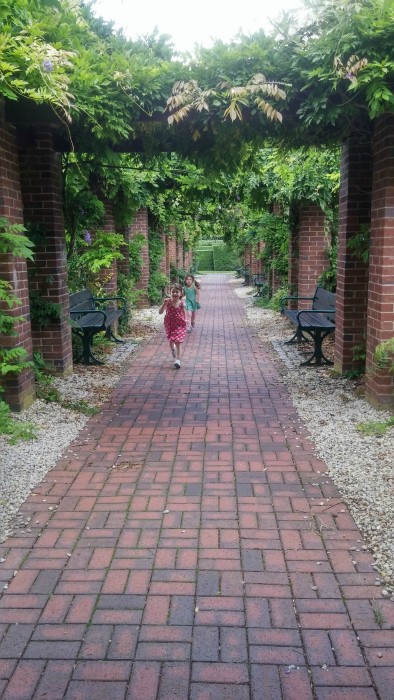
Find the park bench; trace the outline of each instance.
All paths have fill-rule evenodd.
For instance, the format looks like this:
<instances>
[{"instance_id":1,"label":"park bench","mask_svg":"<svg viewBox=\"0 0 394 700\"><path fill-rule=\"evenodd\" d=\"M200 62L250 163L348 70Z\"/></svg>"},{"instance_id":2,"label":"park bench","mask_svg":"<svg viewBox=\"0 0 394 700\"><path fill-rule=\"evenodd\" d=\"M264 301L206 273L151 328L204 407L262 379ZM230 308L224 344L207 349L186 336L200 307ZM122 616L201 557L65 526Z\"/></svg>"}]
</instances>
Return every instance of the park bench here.
<instances>
[{"instance_id":1,"label":"park bench","mask_svg":"<svg viewBox=\"0 0 394 700\"><path fill-rule=\"evenodd\" d=\"M241 268L236 268L236 276L239 277L244 277L244 283L245 287L250 285L250 271L248 267L243 267Z\"/></svg>"},{"instance_id":2,"label":"park bench","mask_svg":"<svg viewBox=\"0 0 394 700\"><path fill-rule=\"evenodd\" d=\"M335 303L336 295L326 290L321 287L317 287L313 297L302 297L296 296L284 297L281 301L281 312L296 328L294 335L286 344L295 343L299 343L309 340L304 334L310 335L314 343L314 349L313 353L306 361L301 363L301 365L311 365L320 366L324 364L329 365L334 363L323 354L322 345L324 339L335 331ZM311 301L309 308L299 309L293 309L286 306L290 302L301 301Z\"/></svg>"},{"instance_id":3,"label":"park bench","mask_svg":"<svg viewBox=\"0 0 394 700\"><path fill-rule=\"evenodd\" d=\"M126 313L126 302L124 298L119 296L111 297L94 297L88 288L79 292L70 294L69 299L72 329L82 340L82 353L75 361L82 361L83 364L93 364L97 365L104 364L94 356L92 349L93 339L94 335L104 330L107 337L114 342L119 343L125 342L115 336L113 332L113 327L119 318L120 318ZM123 305L120 309L115 302L122 301Z\"/></svg>"},{"instance_id":4,"label":"park bench","mask_svg":"<svg viewBox=\"0 0 394 700\"><path fill-rule=\"evenodd\" d=\"M259 297L263 297L267 286L267 280L265 275L261 273L259 273L253 276L253 284L256 288L256 292L254 296Z\"/></svg>"}]
</instances>

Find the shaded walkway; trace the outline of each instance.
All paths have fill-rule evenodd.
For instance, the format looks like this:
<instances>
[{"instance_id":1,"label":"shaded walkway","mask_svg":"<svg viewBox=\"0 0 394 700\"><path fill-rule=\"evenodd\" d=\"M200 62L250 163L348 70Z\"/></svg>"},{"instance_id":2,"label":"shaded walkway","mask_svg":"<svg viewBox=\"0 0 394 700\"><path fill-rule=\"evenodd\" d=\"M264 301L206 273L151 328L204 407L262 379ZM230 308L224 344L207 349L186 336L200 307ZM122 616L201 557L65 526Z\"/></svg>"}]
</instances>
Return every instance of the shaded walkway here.
<instances>
[{"instance_id":1,"label":"shaded walkway","mask_svg":"<svg viewBox=\"0 0 394 700\"><path fill-rule=\"evenodd\" d=\"M269 355L262 350L226 275L204 277L198 326L185 343L182 368L174 371L164 334L157 335L140 353L108 402L23 507L28 525L25 531L0 545L0 577L9 584L0 601L0 697L4 700L330 700L394 700L394 605L381 599L369 553L362 550L362 537L319 461Z\"/></svg>"}]
</instances>

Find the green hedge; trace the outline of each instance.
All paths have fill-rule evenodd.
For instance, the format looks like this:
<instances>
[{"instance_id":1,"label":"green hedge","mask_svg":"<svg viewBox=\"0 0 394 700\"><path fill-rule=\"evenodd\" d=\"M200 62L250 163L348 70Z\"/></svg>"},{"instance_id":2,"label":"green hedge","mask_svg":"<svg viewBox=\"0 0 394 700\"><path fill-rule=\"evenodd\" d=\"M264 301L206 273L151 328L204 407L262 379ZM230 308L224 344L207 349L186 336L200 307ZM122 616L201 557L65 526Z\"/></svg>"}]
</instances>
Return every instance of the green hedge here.
<instances>
[{"instance_id":1,"label":"green hedge","mask_svg":"<svg viewBox=\"0 0 394 700\"><path fill-rule=\"evenodd\" d=\"M221 246L217 246L213 247L213 253L214 271L233 271L240 265L240 261L238 256L226 245L222 244Z\"/></svg>"},{"instance_id":2,"label":"green hedge","mask_svg":"<svg viewBox=\"0 0 394 700\"><path fill-rule=\"evenodd\" d=\"M207 245L207 241L204 241L204 245L201 245L196 251L197 265L197 269L201 271L232 271L241 265L238 255L231 250L227 245L216 241L209 248Z\"/></svg>"},{"instance_id":3,"label":"green hedge","mask_svg":"<svg viewBox=\"0 0 394 700\"><path fill-rule=\"evenodd\" d=\"M214 266L213 251L212 249L205 249L203 250L197 250L196 255L197 269L205 271L214 270Z\"/></svg>"}]
</instances>

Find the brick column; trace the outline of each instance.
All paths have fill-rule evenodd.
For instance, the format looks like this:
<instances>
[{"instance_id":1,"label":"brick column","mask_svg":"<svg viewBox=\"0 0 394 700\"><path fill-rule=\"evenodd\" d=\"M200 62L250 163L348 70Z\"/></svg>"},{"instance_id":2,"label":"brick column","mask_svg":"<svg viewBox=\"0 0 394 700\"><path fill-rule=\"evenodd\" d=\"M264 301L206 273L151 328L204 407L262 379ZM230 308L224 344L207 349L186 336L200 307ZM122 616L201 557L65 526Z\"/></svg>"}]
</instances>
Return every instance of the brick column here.
<instances>
[{"instance_id":1,"label":"brick column","mask_svg":"<svg viewBox=\"0 0 394 700\"><path fill-rule=\"evenodd\" d=\"M45 361L55 372L64 376L72 372L72 359L71 328L69 320L69 295L67 283L67 270L66 247L62 197L62 180L60 156L54 150L53 137L49 127L39 126L29 133L30 141L25 145L20 144L19 156L24 218L25 225L31 224L36 233L35 237L35 259L33 265L28 264L30 289L39 294L42 300L60 305L60 319L53 318L45 325L32 319L33 349L41 353Z\"/></svg>"},{"instance_id":2,"label":"brick column","mask_svg":"<svg viewBox=\"0 0 394 700\"><path fill-rule=\"evenodd\" d=\"M169 277L170 273L170 239L168 235L169 234L165 234L165 257L166 273Z\"/></svg>"},{"instance_id":3,"label":"brick column","mask_svg":"<svg viewBox=\"0 0 394 700\"><path fill-rule=\"evenodd\" d=\"M147 292L149 280L149 250L148 227L148 212L146 208L142 208L136 214L133 222L131 225L131 235L132 237L138 234L143 235L146 241L142 247L141 254L143 261L140 280L136 284L136 289L141 291L137 304L138 308L145 308L149 306L149 301Z\"/></svg>"},{"instance_id":4,"label":"brick column","mask_svg":"<svg viewBox=\"0 0 394 700\"><path fill-rule=\"evenodd\" d=\"M191 271L190 270L192 266L193 259L192 256L192 252L191 250L187 250L185 253L185 257L184 266L187 271Z\"/></svg>"},{"instance_id":5,"label":"brick column","mask_svg":"<svg viewBox=\"0 0 394 700\"><path fill-rule=\"evenodd\" d=\"M244 256L244 266L249 268L249 270L251 269L252 261L252 249L250 244L249 244L245 247Z\"/></svg>"},{"instance_id":6,"label":"brick column","mask_svg":"<svg viewBox=\"0 0 394 700\"><path fill-rule=\"evenodd\" d=\"M335 355L334 366L339 373L360 367L360 361L354 361L354 350L357 345L365 346L367 316L368 276L368 265L354 255L348 246L349 239L360 233L361 227L370 225L371 209L372 159L370 140L362 140L358 134L349 138L342 148L340 182L337 282L336 291L336 308Z\"/></svg>"},{"instance_id":7,"label":"brick column","mask_svg":"<svg viewBox=\"0 0 394 700\"><path fill-rule=\"evenodd\" d=\"M265 243L264 241L260 241L257 245L257 253L259 257L258 262L258 273L264 273L263 262L261 258L262 253L263 254L265 247Z\"/></svg>"},{"instance_id":8,"label":"brick column","mask_svg":"<svg viewBox=\"0 0 394 700\"><path fill-rule=\"evenodd\" d=\"M300 207L299 232L299 255L298 278L298 296L313 296L319 276L328 268L328 259L326 254L327 244L324 229L324 215L319 205L310 203L306 203ZM300 302L300 307L307 306L309 302Z\"/></svg>"},{"instance_id":9,"label":"brick column","mask_svg":"<svg viewBox=\"0 0 394 700\"><path fill-rule=\"evenodd\" d=\"M19 299L21 303L11 310L4 306L10 316L21 317L21 321L16 321L14 327L15 335L0 335L0 345L6 349L22 348L27 352L27 360L32 360L32 346L28 289L27 265L25 260L4 253L0 258L0 278L10 285L9 293ZM2 115L0 115L0 216L7 218L13 224L23 224L22 200L20 186L19 164L17 154L17 143L15 129L5 123ZM1 379L1 383L4 389L4 397L14 411L25 410L35 399L35 383L33 369L23 371L17 375L9 375Z\"/></svg>"},{"instance_id":10,"label":"brick column","mask_svg":"<svg viewBox=\"0 0 394 700\"><path fill-rule=\"evenodd\" d=\"M177 238L176 241L176 265L178 269L184 268L183 267L183 241L182 241Z\"/></svg>"},{"instance_id":11,"label":"brick column","mask_svg":"<svg viewBox=\"0 0 394 700\"><path fill-rule=\"evenodd\" d=\"M177 257L176 238L175 227L170 227L168 239L168 246L169 264L177 268Z\"/></svg>"},{"instance_id":12,"label":"brick column","mask_svg":"<svg viewBox=\"0 0 394 700\"><path fill-rule=\"evenodd\" d=\"M378 344L394 337L394 115L388 115L377 119L373 141L373 171L371 213L371 242L369 266L369 286L367 328L366 389L366 396L371 403L386 407L394 407L394 377L387 369L376 371L373 355Z\"/></svg>"},{"instance_id":13,"label":"brick column","mask_svg":"<svg viewBox=\"0 0 394 700\"><path fill-rule=\"evenodd\" d=\"M256 275L260 270L260 265L261 261L256 257L258 250L258 244L256 245L251 246L251 253L250 268L251 276Z\"/></svg>"},{"instance_id":14,"label":"brick column","mask_svg":"<svg viewBox=\"0 0 394 700\"><path fill-rule=\"evenodd\" d=\"M276 270L274 269L272 270L271 281L271 290L273 295L278 289L279 289L281 285L281 281L277 274Z\"/></svg>"},{"instance_id":15,"label":"brick column","mask_svg":"<svg viewBox=\"0 0 394 700\"><path fill-rule=\"evenodd\" d=\"M288 284L289 294L297 295L298 293L299 280L298 276L299 270L299 233L297 225L295 223L289 232L288 247ZM293 307L295 308L296 304L294 301Z\"/></svg>"},{"instance_id":16,"label":"brick column","mask_svg":"<svg viewBox=\"0 0 394 700\"><path fill-rule=\"evenodd\" d=\"M161 272L165 275L169 276L169 269L168 248L168 244L167 242L168 238L166 234L162 233L161 235L161 239L163 246L163 253L162 257L160 261L160 268L159 266L160 272Z\"/></svg>"}]
</instances>

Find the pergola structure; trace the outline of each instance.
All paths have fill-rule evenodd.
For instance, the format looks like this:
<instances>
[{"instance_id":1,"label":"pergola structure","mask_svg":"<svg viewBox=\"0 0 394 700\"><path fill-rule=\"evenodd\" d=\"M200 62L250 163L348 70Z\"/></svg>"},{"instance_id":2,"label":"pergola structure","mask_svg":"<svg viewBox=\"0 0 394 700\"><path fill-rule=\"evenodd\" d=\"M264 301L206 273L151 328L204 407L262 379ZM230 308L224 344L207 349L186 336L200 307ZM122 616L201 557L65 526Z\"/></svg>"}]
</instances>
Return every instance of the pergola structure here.
<instances>
[{"instance_id":1,"label":"pergola structure","mask_svg":"<svg viewBox=\"0 0 394 700\"><path fill-rule=\"evenodd\" d=\"M65 142L59 138L59 124L37 109L36 116L24 114L20 108L11 110L3 104L0 115L0 214L13 223L35 223L42 232L40 243L36 246L34 264L5 254L0 258L0 274L9 284L21 303L12 313L21 318L16 325L17 335L1 337L3 347L24 347L29 357L38 350L55 372L64 375L72 372L71 328L69 322L66 254L62 196L62 179L60 153ZM376 345L394 336L394 113L377 118L371 125L371 136L360 139L359 133L351 134L342 145L338 268L337 275L337 315L335 349L335 367L340 372L354 368L358 362L354 359L354 349L366 341L366 393L368 400L376 406L389 407L394 405L394 378L388 368L378 369L374 360ZM323 214L316 204L300 203L300 216L298 230L290 232L290 280L300 295L310 295L327 263ZM31 370L26 370L5 382L6 398L14 410L22 410L34 400L34 378ZM29 283L42 292L46 299L61 306L60 318L44 327L31 323L29 305ZM361 226L370 226L371 250L368 264L355 259L348 245L349 239L359 232ZM177 264L182 254L174 248L175 240L170 237L166 242L167 255L162 270L167 271L169 258ZM125 239L136 230L147 233L147 213L142 212L128 231L124 231ZM115 226L111 202L106 199L106 229L114 232ZM148 260L145 256L143 284L147 284ZM166 150L172 146L170 137L166 144ZM291 255L296 247L298 256Z\"/></svg>"}]
</instances>

